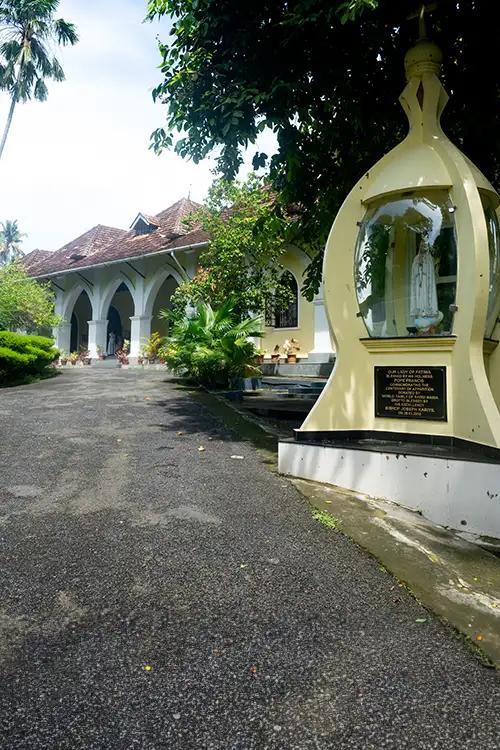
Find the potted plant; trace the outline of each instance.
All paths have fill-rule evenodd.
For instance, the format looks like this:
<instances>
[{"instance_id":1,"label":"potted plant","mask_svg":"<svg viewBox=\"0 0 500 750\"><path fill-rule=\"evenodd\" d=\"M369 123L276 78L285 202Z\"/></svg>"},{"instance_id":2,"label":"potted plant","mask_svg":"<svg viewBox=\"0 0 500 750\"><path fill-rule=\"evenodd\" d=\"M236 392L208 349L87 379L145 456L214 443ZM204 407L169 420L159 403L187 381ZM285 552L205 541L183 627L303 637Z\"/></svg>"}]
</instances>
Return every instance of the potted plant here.
<instances>
[{"instance_id":1,"label":"potted plant","mask_svg":"<svg viewBox=\"0 0 500 750\"><path fill-rule=\"evenodd\" d=\"M162 344L162 338L159 332L155 331L148 337L143 348L144 357L151 365L157 360L158 356L159 350Z\"/></svg>"},{"instance_id":2,"label":"potted plant","mask_svg":"<svg viewBox=\"0 0 500 750\"><path fill-rule=\"evenodd\" d=\"M255 361L257 365L262 365L264 362L265 351L261 349L256 349L256 354Z\"/></svg>"},{"instance_id":3,"label":"potted plant","mask_svg":"<svg viewBox=\"0 0 500 750\"><path fill-rule=\"evenodd\" d=\"M104 360L106 359L106 355L103 348L99 345L96 346L98 347L96 347L99 360Z\"/></svg>"},{"instance_id":4,"label":"potted plant","mask_svg":"<svg viewBox=\"0 0 500 750\"><path fill-rule=\"evenodd\" d=\"M295 364L297 361L297 352L300 351L300 348L297 340L293 338L286 340L283 346L283 349L287 357L287 364Z\"/></svg>"},{"instance_id":5,"label":"potted plant","mask_svg":"<svg viewBox=\"0 0 500 750\"><path fill-rule=\"evenodd\" d=\"M166 343L164 343L159 347L158 352L158 358L161 365L165 364L168 356L168 347Z\"/></svg>"},{"instance_id":6,"label":"potted plant","mask_svg":"<svg viewBox=\"0 0 500 750\"><path fill-rule=\"evenodd\" d=\"M280 347L278 343L274 348L272 353L271 354L271 362L274 363L279 363L280 357Z\"/></svg>"},{"instance_id":7,"label":"potted plant","mask_svg":"<svg viewBox=\"0 0 500 750\"><path fill-rule=\"evenodd\" d=\"M79 356L78 352L74 351L69 354L69 360L72 366L74 366L77 364L79 357Z\"/></svg>"},{"instance_id":8,"label":"potted plant","mask_svg":"<svg viewBox=\"0 0 500 750\"><path fill-rule=\"evenodd\" d=\"M68 360L68 356L67 352L63 351L61 351L59 361L61 366L65 366L66 365Z\"/></svg>"},{"instance_id":9,"label":"potted plant","mask_svg":"<svg viewBox=\"0 0 500 750\"><path fill-rule=\"evenodd\" d=\"M91 364L91 360L90 353L85 347L81 347L79 353L79 359L83 366L84 365L89 365Z\"/></svg>"},{"instance_id":10,"label":"potted plant","mask_svg":"<svg viewBox=\"0 0 500 750\"><path fill-rule=\"evenodd\" d=\"M119 366L128 368L129 364L129 351L130 343L128 340L124 340L121 348L116 351L116 356L118 360Z\"/></svg>"}]
</instances>

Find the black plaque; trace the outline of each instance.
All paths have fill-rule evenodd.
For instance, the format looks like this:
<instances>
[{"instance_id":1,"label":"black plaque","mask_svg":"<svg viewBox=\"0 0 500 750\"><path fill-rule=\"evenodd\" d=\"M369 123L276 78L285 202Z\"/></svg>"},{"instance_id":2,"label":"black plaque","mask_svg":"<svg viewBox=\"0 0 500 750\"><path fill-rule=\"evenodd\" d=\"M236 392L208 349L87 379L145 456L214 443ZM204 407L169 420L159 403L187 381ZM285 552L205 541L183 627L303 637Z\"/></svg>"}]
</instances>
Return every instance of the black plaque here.
<instances>
[{"instance_id":1,"label":"black plaque","mask_svg":"<svg viewBox=\"0 0 500 750\"><path fill-rule=\"evenodd\" d=\"M438 421L447 421L446 386L446 367L429 366L415 367L383 366L376 366L374 370L375 390L375 417L427 420Z\"/></svg>"}]
</instances>

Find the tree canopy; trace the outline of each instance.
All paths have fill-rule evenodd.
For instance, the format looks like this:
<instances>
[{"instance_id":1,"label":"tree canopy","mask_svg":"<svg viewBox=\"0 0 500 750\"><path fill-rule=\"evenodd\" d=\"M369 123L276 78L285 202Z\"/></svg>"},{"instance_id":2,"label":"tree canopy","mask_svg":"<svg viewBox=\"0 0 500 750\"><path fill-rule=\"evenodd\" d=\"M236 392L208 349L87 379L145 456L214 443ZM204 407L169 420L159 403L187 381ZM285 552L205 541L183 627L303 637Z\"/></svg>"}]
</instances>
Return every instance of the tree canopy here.
<instances>
[{"instance_id":1,"label":"tree canopy","mask_svg":"<svg viewBox=\"0 0 500 750\"><path fill-rule=\"evenodd\" d=\"M284 212L276 202L276 197L260 179L252 174L245 182L220 180L213 182L204 205L190 217L189 224L201 226L210 236L210 244L200 252L198 271L194 278L181 284L174 294L174 309L183 314L187 303L207 302L216 308L233 299L233 307L242 317L250 313L262 313L270 299L278 307L285 305L289 302L287 291L277 284L282 270L281 259L286 250L286 243L292 240L296 222L292 216Z\"/></svg>"},{"instance_id":2,"label":"tree canopy","mask_svg":"<svg viewBox=\"0 0 500 750\"><path fill-rule=\"evenodd\" d=\"M4 222L0 223L0 265L15 259L20 258L23 254L20 245L25 234L20 231L17 220L7 220Z\"/></svg>"},{"instance_id":3,"label":"tree canopy","mask_svg":"<svg viewBox=\"0 0 500 750\"><path fill-rule=\"evenodd\" d=\"M59 0L0 0L0 88L8 91L11 100L11 104L0 147L1 158L12 120L15 107L18 101L24 102L33 97L39 101L44 101L48 94L45 80L63 81L65 76L62 67L52 51L54 44L73 45L79 40L74 25L54 15L59 5Z\"/></svg>"},{"instance_id":4,"label":"tree canopy","mask_svg":"<svg viewBox=\"0 0 500 750\"><path fill-rule=\"evenodd\" d=\"M40 283L29 277L21 262L12 262L0 268L0 329L11 330L22 329L32 332L58 324L59 318L54 313L54 296L48 283Z\"/></svg>"},{"instance_id":5,"label":"tree canopy","mask_svg":"<svg viewBox=\"0 0 500 750\"><path fill-rule=\"evenodd\" d=\"M419 3L396 0L256 0L252 3L236 3L231 0L149 0L149 18L170 14L174 18L170 38L160 43L162 79L153 95L167 106L166 125L153 133L152 145L157 150L174 145L178 154L198 161L215 150L221 175L232 180L242 163L242 152L266 126L276 132L278 147L276 154L255 153L254 167L268 167L270 179L285 205L296 204L302 208L300 227L304 241L322 248L336 212L355 181L406 134L406 119L397 99L405 84L403 60L405 52L417 39L417 21L407 17L417 11ZM429 34L441 47L444 53L443 82L452 98L443 116L443 127L455 143L480 167L494 184L500 182L500 90L497 71L497 37L500 24L500 3L487 0L440 0L428 20ZM304 291L309 298L319 282L320 252L310 267Z\"/></svg>"}]
</instances>

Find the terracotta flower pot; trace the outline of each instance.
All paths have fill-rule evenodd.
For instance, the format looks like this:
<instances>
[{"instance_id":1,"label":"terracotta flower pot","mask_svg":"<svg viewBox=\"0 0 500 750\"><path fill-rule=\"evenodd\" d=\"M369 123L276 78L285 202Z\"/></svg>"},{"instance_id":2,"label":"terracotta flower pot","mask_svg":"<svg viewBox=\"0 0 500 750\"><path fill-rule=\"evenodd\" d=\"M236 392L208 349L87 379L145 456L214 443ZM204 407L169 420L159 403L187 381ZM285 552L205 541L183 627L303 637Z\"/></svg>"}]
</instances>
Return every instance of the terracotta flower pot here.
<instances>
[{"instance_id":1,"label":"terracotta flower pot","mask_svg":"<svg viewBox=\"0 0 500 750\"><path fill-rule=\"evenodd\" d=\"M290 364L296 364L297 362L297 356L295 353L291 353L287 355L287 363Z\"/></svg>"},{"instance_id":2,"label":"terracotta flower pot","mask_svg":"<svg viewBox=\"0 0 500 750\"><path fill-rule=\"evenodd\" d=\"M271 362L275 363L279 363L280 357L280 355L278 354L272 354L271 357Z\"/></svg>"}]
</instances>

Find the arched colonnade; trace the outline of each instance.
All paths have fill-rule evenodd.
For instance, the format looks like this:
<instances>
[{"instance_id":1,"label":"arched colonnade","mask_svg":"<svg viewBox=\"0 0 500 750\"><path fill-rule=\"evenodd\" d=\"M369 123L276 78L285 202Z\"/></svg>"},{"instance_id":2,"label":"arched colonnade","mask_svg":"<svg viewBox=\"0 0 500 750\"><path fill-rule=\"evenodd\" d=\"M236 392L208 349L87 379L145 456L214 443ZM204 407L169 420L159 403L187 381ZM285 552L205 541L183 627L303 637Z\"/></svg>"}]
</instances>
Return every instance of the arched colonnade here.
<instances>
[{"instance_id":1,"label":"arched colonnade","mask_svg":"<svg viewBox=\"0 0 500 750\"><path fill-rule=\"evenodd\" d=\"M56 311L63 321L54 330L56 346L61 350L67 352L83 347L88 349L92 358L97 358L99 350L107 352L110 332L114 333L116 342L125 339L130 340L130 357L137 357L147 338L156 330L165 336L168 323L158 318L159 310L169 306L171 297L177 286L183 280L178 270L169 264L165 264L147 277L138 270L108 267L104 274L100 268L93 269L93 273L85 272L68 274L63 281L64 288L59 280L54 288L56 292Z\"/></svg>"}]
</instances>

